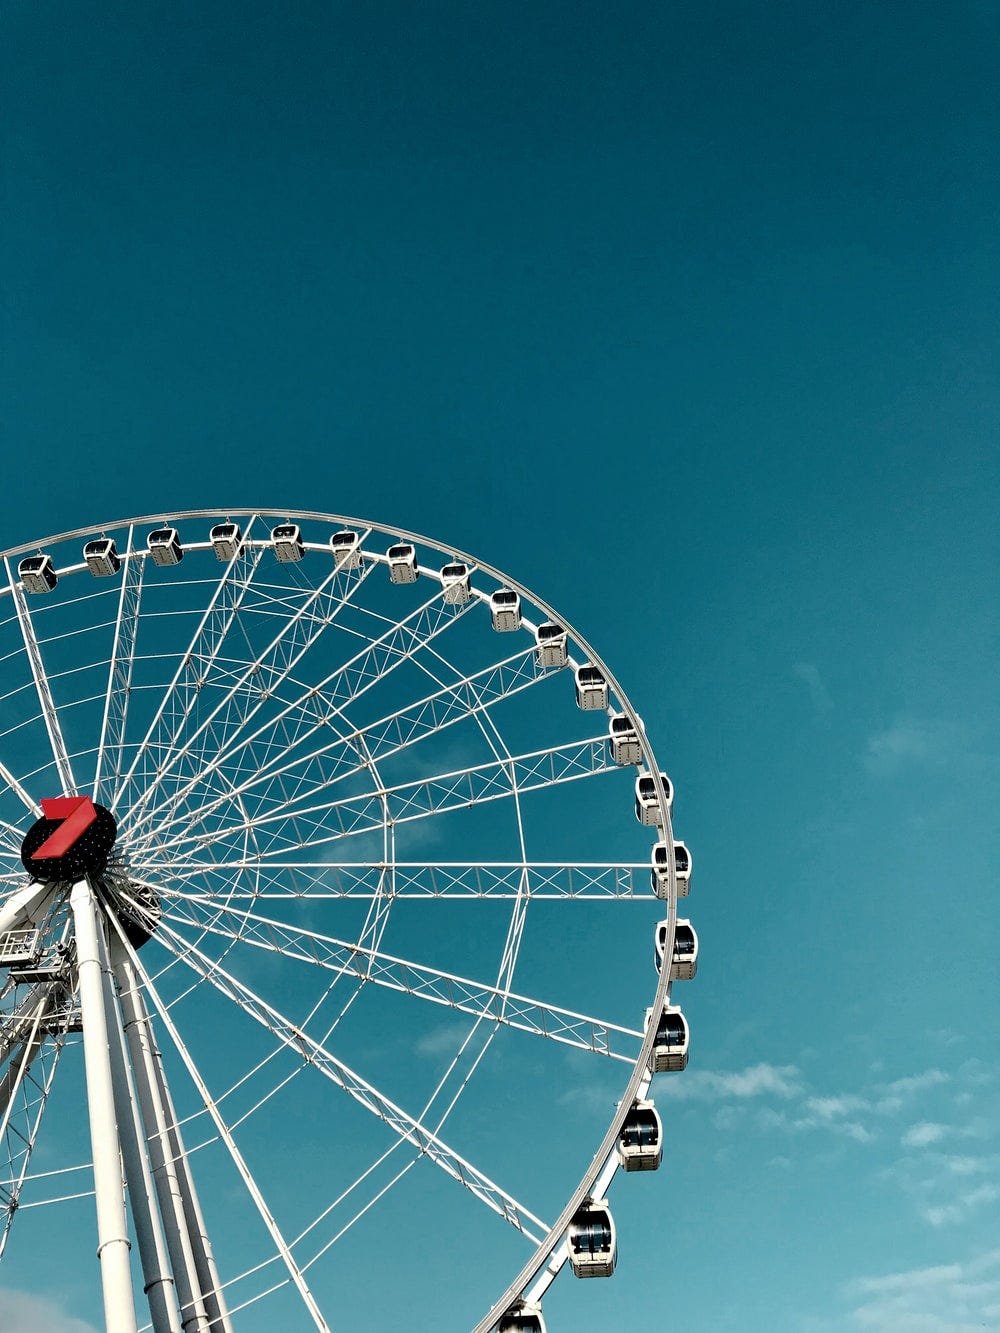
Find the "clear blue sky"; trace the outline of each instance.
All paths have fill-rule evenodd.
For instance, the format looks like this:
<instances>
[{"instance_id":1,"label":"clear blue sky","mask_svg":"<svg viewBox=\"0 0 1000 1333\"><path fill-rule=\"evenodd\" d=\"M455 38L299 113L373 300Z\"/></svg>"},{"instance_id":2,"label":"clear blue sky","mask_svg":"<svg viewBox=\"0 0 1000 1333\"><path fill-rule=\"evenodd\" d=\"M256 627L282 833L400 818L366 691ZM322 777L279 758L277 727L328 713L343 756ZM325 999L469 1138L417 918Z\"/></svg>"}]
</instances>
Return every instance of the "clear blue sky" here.
<instances>
[{"instance_id":1,"label":"clear blue sky","mask_svg":"<svg viewBox=\"0 0 1000 1333\"><path fill-rule=\"evenodd\" d=\"M1000 1170L995 885L998 422L998 11L992 4L553 4L41 5L18 0L0 18L2 137L0 416L6 463L2 547L125 515L250 504L360 514L453 543L511 572L575 621L615 669L675 780L698 870L690 904L704 959L685 1001L695 1037L689 1071L657 1091L667 1121L668 1163L629 1203L629 1237L612 1283L559 1282L546 1308L551 1330L676 1326L713 1332L1000 1329ZM70 1269L50 1276L51 1333L85 1333L99 1309ZM0 1316L14 1322L17 1280L4 1272Z\"/></svg>"}]
</instances>

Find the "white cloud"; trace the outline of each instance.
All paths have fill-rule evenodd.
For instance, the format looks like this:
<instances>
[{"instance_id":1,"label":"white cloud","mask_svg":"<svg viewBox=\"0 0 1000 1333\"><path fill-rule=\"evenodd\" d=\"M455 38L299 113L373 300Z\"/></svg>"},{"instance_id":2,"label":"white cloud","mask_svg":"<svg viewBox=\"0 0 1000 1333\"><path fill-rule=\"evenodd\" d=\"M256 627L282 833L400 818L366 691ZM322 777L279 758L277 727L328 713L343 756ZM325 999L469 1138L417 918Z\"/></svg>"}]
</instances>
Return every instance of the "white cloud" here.
<instances>
[{"instance_id":1,"label":"white cloud","mask_svg":"<svg viewBox=\"0 0 1000 1333\"><path fill-rule=\"evenodd\" d=\"M995 1164L995 1159L981 1157L954 1155L941 1157L942 1164L950 1174L963 1177L982 1173L992 1169Z\"/></svg>"},{"instance_id":2,"label":"white cloud","mask_svg":"<svg viewBox=\"0 0 1000 1333\"><path fill-rule=\"evenodd\" d=\"M972 1333L996 1327L995 1320L1000 1302L1000 1251L991 1251L964 1263L952 1263L861 1279L849 1285L847 1295L855 1304L853 1319L860 1327L877 1329L881 1333Z\"/></svg>"},{"instance_id":3,"label":"white cloud","mask_svg":"<svg viewBox=\"0 0 1000 1333\"><path fill-rule=\"evenodd\" d=\"M802 1090L801 1078L796 1066L777 1066L761 1063L740 1071L720 1072L698 1070L688 1071L682 1079L667 1080L657 1084L657 1095L677 1100L720 1101L730 1099L745 1099L770 1095L785 1099L799 1095Z\"/></svg>"},{"instance_id":4,"label":"white cloud","mask_svg":"<svg viewBox=\"0 0 1000 1333\"><path fill-rule=\"evenodd\" d=\"M909 765L925 765L953 755L956 742L956 728L937 722L922 722L907 718L900 718L887 728L872 735L868 740L863 757L864 766L873 776L888 776Z\"/></svg>"},{"instance_id":5,"label":"white cloud","mask_svg":"<svg viewBox=\"0 0 1000 1333\"><path fill-rule=\"evenodd\" d=\"M427 1056L452 1055L458 1051L469 1031L473 1020L472 1018L438 1025L418 1038L415 1044L415 1049L419 1054Z\"/></svg>"},{"instance_id":6,"label":"white cloud","mask_svg":"<svg viewBox=\"0 0 1000 1333\"><path fill-rule=\"evenodd\" d=\"M830 1097L811 1097L806 1099L805 1106L806 1111L820 1121L831 1122L858 1111L870 1109L869 1104L865 1099L853 1094L847 1094Z\"/></svg>"},{"instance_id":7,"label":"white cloud","mask_svg":"<svg viewBox=\"0 0 1000 1333\"><path fill-rule=\"evenodd\" d=\"M950 1081L950 1076L937 1068L931 1068L917 1075L903 1077L882 1085L875 1089L876 1100L875 1109L882 1113L887 1114L901 1109L908 1098Z\"/></svg>"},{"instance_id":8,"label":"white cloud","mask_svg":"<svg viewBox=\"0 0 1000 1333\"><path fill-rule=\"evenodd\" d=\"M912 1125L902 1136L903 1145L909 1147L925 1147L938 1142L945 1137L948 1131L945 1125L939 1123L926 1121Z\"/></svg>"},{"instance_id":9,"label":"white cloud","mask_svg":"<svg viewBox=\"0 0 1000 1333\"><path fill-rule=\"evenodd\" d=\"M924 1220L935 1228L962 1223L974 1212L1000 1198L1000 1189L991 1184L985 1184L956 1197L951 1203L929 1206L921 1210Z\"/></svg>"},{"instance_id":10,"label":"white cloud","mask_svg":"<svg viewBox=\"0 0 1000 1333\"><path fill-rule=\"evenodd\" d=\"M7 1288L0 1288L0 1328L5 1333L98 1333L97 1329L90 1323L66 1314L54 1300Z\"/></svg>"}]
</instances>

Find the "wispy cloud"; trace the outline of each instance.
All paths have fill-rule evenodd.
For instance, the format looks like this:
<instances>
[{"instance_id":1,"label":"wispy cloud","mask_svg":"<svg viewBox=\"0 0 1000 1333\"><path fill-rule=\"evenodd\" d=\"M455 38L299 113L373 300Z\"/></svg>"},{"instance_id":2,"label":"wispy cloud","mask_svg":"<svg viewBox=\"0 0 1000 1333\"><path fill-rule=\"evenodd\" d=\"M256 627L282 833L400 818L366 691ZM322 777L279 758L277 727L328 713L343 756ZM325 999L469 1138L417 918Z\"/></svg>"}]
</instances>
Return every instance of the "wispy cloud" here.
<instances>
[{"instance_id":1,"label":"wispy cloud","mask_svg":"<svg viewBox=\"0 0 1000 1333\"><path fill-rule=\"evenodd\" d=\"M942 1227L962 1223L986 1206L1000 1199L1000 1189L989 1183L985 1183L975 1188L959 1193L946 1204L935 1204L924 1207L921 1211L922 1218L934 1227Z\"/></svg>"},{"instance_id":2,"label":"wispy cloud","mask_svg":"<svg viewBox=\"0 0 1000 1333\"><path fill-rule=\"evenodd\" d=\"M657 1095L675 1100L723 1101L734 1099L740 1100L766 1096L775 1096L779 1098L791 1098L801 1094L803 1085L798 1070L793 1066L777 1066L761 1063L740 1071L720 1072L697 1070L688 1071L682 1079L665 1080L657 1086Z\"/></svg>"},{"instance_id":3,"label":"wispy cloud","mask_svg":"<svg viewBox=\"0 0 1000 1333\"><path fill-rule=\"evenodd\" d=\"M904 768L916 765L925 765L936 762L953 751L955 743L955 729L945 724L901 717L890 726L869 737L863 757L864 766L872 776L889 776Z\"/></svg>"},{"instance_id":4,"label":"wispy cloud","mask_svg":"<svg viewBox=\"0 0 1000 1333\"><path fill-rule=\"evenodd\" d=\"M936 1143L945 1137L948 1131L945 1125L935 1122L924 1121L910 1126L902 1136L902 1144L907 1147L926 1147Z\"/></svg>"},{"instance_id":5,"label":"wispy cloud","mask_svg":"<svg viewBox=\"0 0 1000 1333\"><path fill-rule=\"evenodd\" d=\"M10 1288L0 1288L0 1328L5 1333L53 1333L98 1333L97 1329L90 1323L66 1314L56 1301Z\"/></svg>"},{"instance_id":6,"label":"wispy cloud","mask_svg":"<svg viewBox=\"0 0 1000 1333\"><path fill-rule=\"evenodd\" d=\"M817 713L827 713L833 709L833 701L818 669L814 663L798 662L793 665L793 673L807 688L811 702Z\"/></svg>"},{"instance_id":7,"label":"wispy cloud","mask_svg":"<svg viewBox=\"0 0 1000 1333\"><path fill-rule=\"evenodd\" d=\"M903 1077L881 1085L877 1089L875 1105L878 1112L889 1113L901 1109L907 1100L916 1094L921 1093L950 1082L950 1075L937 1068L931 1068L916 1075Z\"/></svg>"},{"instance_id":8,"label":"wispy cloud","mask_svg":"<svg viewBox=\"0 0 1000 1333\"><path fill-rule=\"evenodd\" d=\"M426 1056L452 1055L458 1051L470 1029L472 1018L438 1025L418 1038L415 1044L416 1051L420 1054Z\"/></svg>"},{"instance_id":9,"label":"wispy cloud","mask_svg":"<svg viewBox=\"0 0 1000 1333\"><path fill-rule=\"evenodd\" d=\"M1000 1250L993 1250L965 1261L859 1279L848 1285L844 1293L853 1307L853 1321L863 1328L874 1328L884 1333L980 1333L985 1328L995 1328L1000 1312Z\"/></svg>"}]
</instances>

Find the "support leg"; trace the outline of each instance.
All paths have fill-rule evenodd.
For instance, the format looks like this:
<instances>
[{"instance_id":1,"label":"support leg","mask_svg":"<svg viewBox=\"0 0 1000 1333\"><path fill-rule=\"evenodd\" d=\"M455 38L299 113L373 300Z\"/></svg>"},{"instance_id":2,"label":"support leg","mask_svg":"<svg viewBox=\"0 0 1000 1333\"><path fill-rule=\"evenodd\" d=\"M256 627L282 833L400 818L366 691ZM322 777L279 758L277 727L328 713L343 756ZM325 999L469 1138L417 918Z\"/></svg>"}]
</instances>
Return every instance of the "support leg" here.
<instances>
[{"instance_id":1,"label":"support leg","mask_svg":"<svg viewBox=\"0 0 1000 1333\"><path fill-rule=\"evenodd\" d=\"M177 1122L148 1015L130 958L115 942L113 956L125 1020L125 1029L136 1079L136 1085L149 1140L154 1178L160 1199L181 1304L184 1333L233 1333Z\"/></svg>"},{"instance_id":2,"label":"support leg","mask_svg":"<svg viewBox=\"0 0 1000 1333\"><path fill-rule=\"evenodd\" d=\"M98 1254L100 1262L107 1333L137 1333L130 1263L130 1250L108 1044L108 1029L98 936L102 928L94 895L87 878L73 885L70 900L74 918L87 1090L98 1226Z\"/></svg>"}]
</instances>

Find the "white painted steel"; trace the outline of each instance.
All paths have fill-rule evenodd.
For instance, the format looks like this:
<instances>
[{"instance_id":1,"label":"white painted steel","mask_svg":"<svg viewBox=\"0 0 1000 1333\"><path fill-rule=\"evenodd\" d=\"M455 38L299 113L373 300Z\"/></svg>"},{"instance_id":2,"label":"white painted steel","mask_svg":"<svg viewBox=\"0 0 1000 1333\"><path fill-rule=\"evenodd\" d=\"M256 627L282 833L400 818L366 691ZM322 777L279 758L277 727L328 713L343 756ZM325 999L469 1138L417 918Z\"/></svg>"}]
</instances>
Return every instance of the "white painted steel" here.
<instances>
[{"instance_id":1,"label":"white painted steel","mask_svg":"<svg viewBox=\"0 0 1000 1333\"><path fill-rule=\"evenodd\" d=\"M169 1266L164 1235L154 1196L154 1183L139 1118L139 1108L126 1057L125 1041L116 999L103 923L96 934L102 974L113 1095L131 1216L138 1246L143 1276L143 1287L150 1309L153 1333L181 1333L181 1329L197 1329L197 1333L208 1333L207 1325L183 1323L175 1294L175 1285Z\"/></svg>"},{"instance_id":2,"label":"white painted steel","mask_svg":"<svg viewBox=\"0 0 1000 1333\"><path fill-rule=\"evenodd\" d=\"M133 1300L128 1234L110 1061L108 1027L98 933L102 928L98 918L96 902L89 882L84 878L73 885L70 899L74 922L77 953L78 980L83 1026L88 1105L98 1225L98 1246L107 1333L138 1333Z\"/></svg>"}]
</instances>

